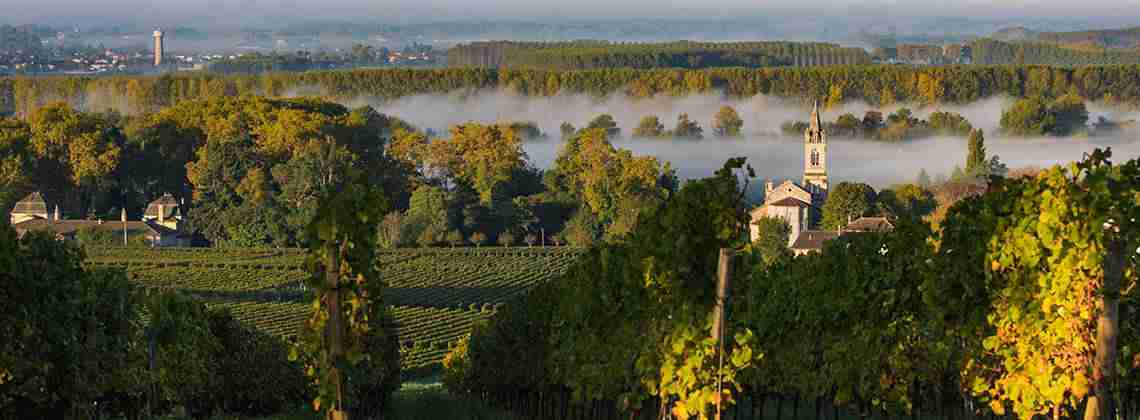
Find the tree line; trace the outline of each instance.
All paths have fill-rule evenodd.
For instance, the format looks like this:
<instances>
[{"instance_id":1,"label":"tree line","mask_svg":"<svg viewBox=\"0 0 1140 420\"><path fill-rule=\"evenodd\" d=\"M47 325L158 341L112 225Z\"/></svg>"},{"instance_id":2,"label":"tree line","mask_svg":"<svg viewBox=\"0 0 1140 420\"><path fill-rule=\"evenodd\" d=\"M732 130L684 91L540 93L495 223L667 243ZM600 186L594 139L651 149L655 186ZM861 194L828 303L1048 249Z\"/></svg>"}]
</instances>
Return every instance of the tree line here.
<instances>
[{"instance_id":1,"label":"tree line","mask_svg":"<svg viewBox=\"0 0 1140 420\"><path fill-rule=\"evenodd\" d=\"M64 101L87 110L113 109L126 114L150 113L183 101L247 95L276 96L312 95L335 101L346 101L362 97L390 100L415 94L473 94L486 89L501 89L525 96L551 96L559 94L583 94L600 97L619 93L635 98L720 93L730 97L748 97L761 94L808 102L818 98L842 101L861 101L881 106L903 102L923 104L964 104L995 96L1055 98L1070 93L1090 101L1136 104L1140 99L1140 65L1120 65L1065 67L1020 65L980 66L931 67L893 66L841 66L749 69L736 67L688 70L615 68L565 71L529 69L463 68L433 69L384 69L225 75L209 73L178 73L173 75L92 77L88 76L17 77L0 78L0 114L25 116L50 102Z\"/></svg>"},{"instance_id":2,"label":"tree line","mask_svg":"<svg viewBox=\"0 0 1140 420\"><path fill-rule=\"evenodd\" d=\"M555 70L577 70L614 67L643 69L666 68L744 67L749 68L784 66L850 65L871 64L870 56L860 48L847 48L825 43L771 42L725 42L721 43L682 41L663 43L613 43L606 41L583 40L571 42L551 42L484 41L458 45L448 51L448 66L508 67L537 68Z\"/></svg>"}]
</instances>

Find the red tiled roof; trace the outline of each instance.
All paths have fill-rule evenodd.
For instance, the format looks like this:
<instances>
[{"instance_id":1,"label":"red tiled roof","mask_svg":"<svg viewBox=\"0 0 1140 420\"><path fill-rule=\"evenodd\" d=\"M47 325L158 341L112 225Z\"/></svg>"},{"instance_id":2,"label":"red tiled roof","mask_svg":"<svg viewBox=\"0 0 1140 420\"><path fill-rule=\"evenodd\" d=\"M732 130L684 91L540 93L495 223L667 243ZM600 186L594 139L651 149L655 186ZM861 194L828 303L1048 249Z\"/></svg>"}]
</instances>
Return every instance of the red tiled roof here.
<instances>
[{"instance_id":1,"label":"red tiled roof","mask_svg":"<svg viewBox=\"0 0 1140 420\"><path fill-rule=\"evenodd\" d=\"M893 230L894 228L893 224L885 217L861 217L853 221L844 228L845 231L864 232L888 232Z\"/></svg>"},{"instance_id":2,"label":"red tiled roof","mask_svg":"<svg viewBox=\"0 0 1140 420\"><path fill-rule=\"evenodd\" d=\"M817 250L822 249L824 242L834 239L840 236L839 232L835 231L814 231L808 230L800 233L791 246L792 249L799 250Z\"/></svg>"}]
</instances>

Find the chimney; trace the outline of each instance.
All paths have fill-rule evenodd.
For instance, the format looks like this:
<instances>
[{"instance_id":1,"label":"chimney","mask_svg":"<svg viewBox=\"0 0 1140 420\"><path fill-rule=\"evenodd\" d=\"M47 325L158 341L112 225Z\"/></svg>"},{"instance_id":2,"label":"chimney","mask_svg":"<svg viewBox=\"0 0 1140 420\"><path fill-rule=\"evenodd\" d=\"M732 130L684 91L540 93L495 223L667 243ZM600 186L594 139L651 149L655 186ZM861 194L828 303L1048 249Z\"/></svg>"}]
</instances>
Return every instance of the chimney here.
<instances>
[{"instance_id":1,"label":"chimney","mask_svg":"<svg viewBox=\"0 0 1140 420\"><path fill-rule=\"evenodd\" d=\"M766 195L770 194L773 190L774 188L774 184L772 180L768 179L765 183L765 191Z\"/></svg>"},{"instance_id":2,"label":"chimney","mask_svg":"<svg viewBox=\"0 0 1140 420\"><path fill-rule=\"evenodd\" d=\"M158 209L157 207L158 213L158 223L160 224L164 223L164 218L165 220L164 213L164 205L162 204L158 204Z\"/></svg>"}]
</instances>

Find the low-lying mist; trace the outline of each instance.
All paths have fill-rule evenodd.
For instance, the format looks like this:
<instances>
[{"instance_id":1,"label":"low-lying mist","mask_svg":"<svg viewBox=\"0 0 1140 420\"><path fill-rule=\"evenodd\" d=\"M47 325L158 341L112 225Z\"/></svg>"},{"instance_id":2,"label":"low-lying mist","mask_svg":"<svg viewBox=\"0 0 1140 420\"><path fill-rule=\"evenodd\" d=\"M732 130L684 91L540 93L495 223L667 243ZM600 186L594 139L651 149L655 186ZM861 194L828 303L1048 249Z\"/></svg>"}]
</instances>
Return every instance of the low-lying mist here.
<instances>
[{"instance_id":1,"label":"low-lying mist","mask_svg":"<svg viewBox=\"0 0 1140 420\"><path fill-rule=\"evenodd\" d=\"M597 115L610 113L618 123L624 135L628 135L643 116L656 115L669 130L680 114L686 113L705 129L705 139L697 141L674 139L618 139L614 143L639 155L652 155L671 163L683 179L709 176L730 157L744 156L756 170L759 178L800 178L804 161L803 137L790 137L780 133L780 125L787 121L808 119L811 107L767 96L735 99L712 94L642 99L613 96L601 100L585 95L560 95L552 97L528 97L498 91L469 95L417 95L383 103L359 99L348 105L372 105L380 112L400 117L419 127L445 132L447 127L464 122L525 121L535 122L550 139L525 143L525 149L534 165L548 168L561 146L559 128L563 121L580 128ZM924 169L933 177L949 174L955 166L963 165L967 151L966 138L936 137L892 143L862 140L834 139L829 140L828 168L832 182L859 181L882 187L915 180L919 171ZM909 106L917 117L924 119L933 111L959 112L976 127L986 130L988 155L996 155L1011 168L1048 165L1076 160L1095 148L1111 147L1119 160L1140 156L1140 145L1129 131L1109 136L1054 138L1008 138L997 135L1002 110L1014 102L1007 98L993 98L966 105L942 106ZM725 104L734 107L744 121L743 136L735 139L722 139L711 136L711 117ZM849 112L861 118L866 110L877 109L886 115L907 104L879 108L857 103L849 103L823 112L822 119L833 121L839 115ZM1135 113L1090 105L1090 120L1102 115L1117 122L1137 118Z\"/></svg>"}]
</instances>

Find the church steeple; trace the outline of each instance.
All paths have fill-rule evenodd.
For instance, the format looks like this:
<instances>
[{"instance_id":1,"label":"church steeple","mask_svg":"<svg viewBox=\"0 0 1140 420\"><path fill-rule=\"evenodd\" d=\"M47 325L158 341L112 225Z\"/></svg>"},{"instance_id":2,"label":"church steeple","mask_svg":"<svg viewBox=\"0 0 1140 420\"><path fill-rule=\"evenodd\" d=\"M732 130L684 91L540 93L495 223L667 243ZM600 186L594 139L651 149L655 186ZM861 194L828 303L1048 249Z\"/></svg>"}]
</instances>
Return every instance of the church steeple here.
<instances>
[{"instance_id":1,"label":"church steeple","mask_svg":"<svg viewBox=\"0 0 1140 420\"><path fill-rule=\"evenodd\" d=\"M804 135L805 148L804 187L814 194L821 195L825 194L828 188L827 171L827 149L826 134L824 130L819 110L819 102L814 101L809 125Z\"/></svg>"},{"instance_id":2,"label":"church steeple","mask_svg":"<svg viewBox=\"0 0 1140 420\"><path fill-rule=\"evenodd\" d=\"M811 137L810 140L815 140L822 141L822 124L819 113L819 105L818 100L814 101L809 124L808 132Z\"/></svg>"}]
</instances>

